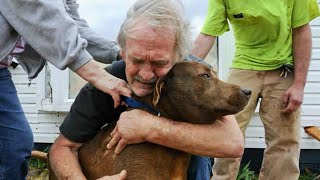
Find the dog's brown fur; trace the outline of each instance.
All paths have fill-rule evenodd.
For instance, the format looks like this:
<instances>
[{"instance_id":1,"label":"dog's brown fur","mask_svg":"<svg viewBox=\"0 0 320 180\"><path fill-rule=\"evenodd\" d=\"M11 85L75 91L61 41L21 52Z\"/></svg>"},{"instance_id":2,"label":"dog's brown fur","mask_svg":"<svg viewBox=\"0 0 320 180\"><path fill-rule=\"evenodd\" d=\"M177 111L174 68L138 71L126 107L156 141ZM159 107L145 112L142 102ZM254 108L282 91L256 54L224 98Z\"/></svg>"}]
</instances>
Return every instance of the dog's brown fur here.
<instances>
[{"instance_id":1,"label":"dog's brown fur","mask_svg":"<svg viewBox=\"0 0 320 180\"><path fill-rule=\"evenodd\" d=\"M220 81L213 70L202 64L191 62L184 62L175 64L169 73L158 81L152 94L142 98L136 97L139 101L152 106L160 112L162 116L178 121L182 121L201 124L208 123L212 123L217 119L223 116L236 113L240 111L244 108L248 101L250 93L242 89L238 86ZM189 154L181 151L146 142L145 143L129 145L118 155L114 155L114 148L110 150L106 148L110 138L110 134L115 124L111 124L103 128L96 137L82 146L79 151L79 159L83 172L88 179L96 179L106 175L112 175L118 173L124 169L128 171L127 179L131 180L134 179L139 180L146 179L151 180L186 179L186 174L189 161Z\"/></svg>"}]
</instances>

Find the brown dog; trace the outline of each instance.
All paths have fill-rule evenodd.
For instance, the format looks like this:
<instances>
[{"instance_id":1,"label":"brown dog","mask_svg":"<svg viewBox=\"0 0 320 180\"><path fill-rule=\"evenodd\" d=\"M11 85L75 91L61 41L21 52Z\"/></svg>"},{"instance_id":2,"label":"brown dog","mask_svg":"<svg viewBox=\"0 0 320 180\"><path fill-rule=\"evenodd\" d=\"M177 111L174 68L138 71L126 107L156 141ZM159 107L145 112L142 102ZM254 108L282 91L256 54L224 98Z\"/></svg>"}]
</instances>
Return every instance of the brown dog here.
<instances>
[{"instance_id":1,"label":"brown dog","mask_svg":"<svg viewBox=\"0 0 320 180\"><path fill-rule=\"evenodd\" d=\"M142 98L134 97L139 101L151 106L158 111L163 116L178 121L182 121L201 124L208 123L212 123L217 119L223 116L236 113L242 110L246 105L250 96L250 91L242 89L238 86L220 81L213 70L206 66L195 62L182 62L174 65L168 74L164 77L159 79L155 86L154 93ZM146 142L145 143L129 145L118 155L114 155L114 149L107 150L107 145L110 140L110 134L116 124L110 124L102 129L93 139L83 145L79 151L79 159L83 172L88 179L96 179L106 175L112 175L118 173L124 169L128 171L127 179L131 179L142 180L142 179L155 180L182 179L186 179L187 172L190 156L188 153Z\"/></svg>"}]
</instances>

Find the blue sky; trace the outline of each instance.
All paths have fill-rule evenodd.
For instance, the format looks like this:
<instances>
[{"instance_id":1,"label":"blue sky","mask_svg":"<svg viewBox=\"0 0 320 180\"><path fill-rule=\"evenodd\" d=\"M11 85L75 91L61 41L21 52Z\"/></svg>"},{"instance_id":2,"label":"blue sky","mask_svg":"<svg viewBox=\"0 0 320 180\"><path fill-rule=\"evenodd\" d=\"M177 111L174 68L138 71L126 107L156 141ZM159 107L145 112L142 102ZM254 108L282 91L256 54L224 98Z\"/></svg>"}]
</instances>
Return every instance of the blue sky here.
<instances>
[{"instance_id":1,"label":"blue sky","mask_svg":"<svg viewBox=\"0 0 320 180\"><path fill-rule=\"evenodd\" d=\"M126 13L127 9L133 4L134 0L120 0L116 1L112 0L78 0L80 16L85 19L92 28L98 32L101 33L114 40L116 39L117 33L124 18ZM208 0L201 1L201 2L193 0L182 0L185 7L185 11L188 19L190 21L193 38L199 33L205 18L207 7Z\"/></svg>"}]
</instances>

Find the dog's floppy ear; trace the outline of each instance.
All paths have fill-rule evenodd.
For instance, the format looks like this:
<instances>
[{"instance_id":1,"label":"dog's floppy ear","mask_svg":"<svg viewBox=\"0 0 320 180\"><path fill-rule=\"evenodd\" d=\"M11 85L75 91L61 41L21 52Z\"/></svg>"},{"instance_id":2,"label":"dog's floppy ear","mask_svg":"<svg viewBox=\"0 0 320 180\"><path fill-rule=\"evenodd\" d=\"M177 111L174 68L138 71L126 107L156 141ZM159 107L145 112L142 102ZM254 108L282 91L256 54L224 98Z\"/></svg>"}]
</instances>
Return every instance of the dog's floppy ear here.
<instances>
[{"instance_id":1,"label":"dog's floppy ear","mask_svg":"<svg viewBox=\"0 0 320 180\"><path fill-rule=\"evenodd\" d=\"M155 89L154 90L152 102L155 107L158 103L161 95L162 88L164 87L165 83L163 78L159 78L156 83Z\"/></svg>"}]
</instances>

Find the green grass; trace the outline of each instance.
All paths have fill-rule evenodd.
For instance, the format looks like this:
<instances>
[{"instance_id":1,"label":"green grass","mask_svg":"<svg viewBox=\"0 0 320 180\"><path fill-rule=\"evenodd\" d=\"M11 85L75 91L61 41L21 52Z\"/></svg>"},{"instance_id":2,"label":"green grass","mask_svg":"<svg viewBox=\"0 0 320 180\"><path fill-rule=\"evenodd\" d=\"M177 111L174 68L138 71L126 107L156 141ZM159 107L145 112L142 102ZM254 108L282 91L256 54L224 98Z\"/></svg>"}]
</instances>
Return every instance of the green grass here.
<instances>
[{"instance_id":1,"label":"green grass","mask_svg":"<svg viewBox=\"0 0 320 180\"><path fill-rule=\"evenodd\" d=\"M320 174L317 174L312 172L308 169L306 168L302 174L300 175L299 180L320 180Z\"/></svg>"},{"instance_id":2,"label":"green grass","mask_svg":"<svg viewBox=\"0 0 320 180\"><path fill-rule=\"evenodd\" d=\"M258 174L255 174L255 172L251 170L250 171L249 165L250 167L250 160L248 163L240 167L240 169L236 180L258 180ZM320 180L320 174L315 173L310 171L310 170L306 168L305 170L301 172L301 174L299 178L299 180Z\"/></svg>"},{"instance_id":3,"label":"green grass","mask_svg":"<svg viewBox=\"0 0 320 180\"><path fill-rule=\"evenodd\" d=\"M255 173L255 172L249 169L250 164L250 160L248 163L243 166L241 166L237 176L236 180L254 180L258 179L258 177Z\"/></svg>"},{"instance_id":4,"label":"green grass","mask_svg":"<svg viewBox=\"0 0 320 180\"><path fill-rule=\"evenodd\" d=\"M47 163L45 160L34 158L30 158L28 163L29 167L29 170L28 175L26 179L29 180L48 180L49 177L48 176L49 173ZM49 148L48 146L47 148L43 150L43 152L47 152Z\"/></svg>"},{"instance_id":5,"label":"green grass","mask_svg":"<svg viewBox=\"0 0 320 180\"><path fill-rule=\"evenodd\" d=\"M47 162L46 162L42 160L31 158L29 161L29 170L28 175L26 179L29 180L48 180L48 176L49 172L47 166Z\"/></svg>"},{"instance_id":6,"label":"green grass","mask_svg":"<svg viewBox=\"0 0 320 180\"><path fill-rule=\"evenodd\" d=\"M46 161L42 160L43 159L30 158L29 163L29 170L30 168L33 169L42 169L47 168L47 164ZM49 149L49 147L46 148L42 151L47 153Z\"/></svg>"}]
</instances>

